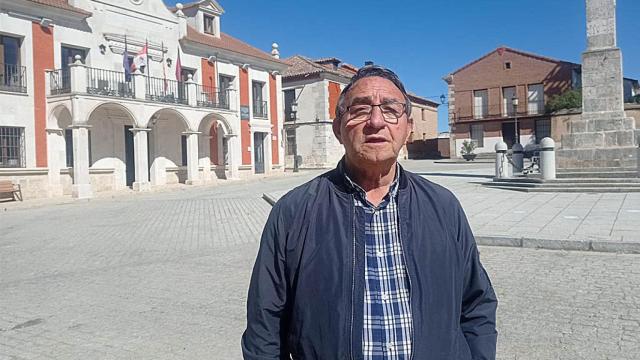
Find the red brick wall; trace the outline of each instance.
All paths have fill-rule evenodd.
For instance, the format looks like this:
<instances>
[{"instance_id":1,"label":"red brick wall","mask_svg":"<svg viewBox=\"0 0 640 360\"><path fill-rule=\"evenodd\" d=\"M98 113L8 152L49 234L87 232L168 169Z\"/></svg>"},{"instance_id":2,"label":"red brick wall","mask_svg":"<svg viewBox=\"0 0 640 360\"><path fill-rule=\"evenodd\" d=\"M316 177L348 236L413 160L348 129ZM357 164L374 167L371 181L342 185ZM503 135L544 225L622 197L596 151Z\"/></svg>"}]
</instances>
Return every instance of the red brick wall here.
<instances>
[{"instance_id":1,"label":"red brick wall","mask_svg":"<svg viewBox=\"0 0 640 360\"><path fill-rule=\"evenodd\" d=\"M490 114L501 108L502 100L502 87L516 86L517 95L520 102L519 111L525 111L527 107L527 84L544 84L545 101L548 101L549 96L561 93L571 88L571 75L572 65L567 63L556 63L506 50L501 54L497 51L461 70L453 76L453 84L455 88L455 105L460 117L472 115L473 97L473 90L488 89ZM505 69L505 62L511 62L511 69Z\"/></svg>"},{"instance_id":2,"label":"red brick wall","mask_svg":"<svg viewBox=\"0 0 640 360\"><path fill-rule=\"evenodd\" d=\"M336 117L336 113L335 111L338 101L341 90L340 89L340 84L339 84L335 82L329 81L328 86L329 97L328 101L329 113L330 119L334 119Z\"/></svg>"},{"instance_id":3,"label":"red brick wall","mask_svg":"<svg viewBox=\"0 0 640 360\"><path fill-rule=\"evenodd\" d=\"M249 123L249 121L245 120L241 120L241 131L240 131L242 151L242 165L251 165L251 153L249 149L251 145L251 133ZM249 81L248 70L240 68L239 74L240 92L240 106L249 106Z\"/></svg>"},{"instance_id":4,"label":"red brick wall","mask_svg":"<svg viewBox=\"0 0 640 360\"><path fill-rule=\"evenodd\" d=\"M278 123L277 94L276 79L272 74L269 78L270 104L270 118L272 126L272 164L279 164L279 149L278 142L279 144Z\"/></svg>"},{"instance_id":5,"label":"red brick wall","mask_svg":"<svg viewBox=\"0 0 640 360\"><path fill-rule=\"evenodd\" d=\"M32 25L33 43L33 60L34 82L34 115L35 131L36 163L36 167L47 167L47 150L46 125L47 120L46 105L45 72L46 69L54 69L54 53L53 28L49 27L45 28L34 22Z\"/></svg>"}]
</instances>

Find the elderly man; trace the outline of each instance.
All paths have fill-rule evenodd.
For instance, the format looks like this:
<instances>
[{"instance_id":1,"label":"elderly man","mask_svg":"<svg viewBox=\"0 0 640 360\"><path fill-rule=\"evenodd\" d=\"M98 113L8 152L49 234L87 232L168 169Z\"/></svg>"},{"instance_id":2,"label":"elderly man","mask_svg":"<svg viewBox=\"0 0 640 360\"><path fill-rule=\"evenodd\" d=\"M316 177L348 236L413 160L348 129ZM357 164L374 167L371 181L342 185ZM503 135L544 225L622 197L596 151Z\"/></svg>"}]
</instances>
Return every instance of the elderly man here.
<instances>
[{"instance_id":1,"label":"elderly man","mask_svg":"<svg viewBox=\"0 0 640 360\"><path fill-rule=\"evenodd\" d=\"M495 326L496 298L489 279L480 262L474 238L459 202L448 190L403 169L397 162L398 153L408 137L412 128L411 105L403 85L393 71L375 66L364 66L340 94L333 127L335 135L344 146L345 155L336 168L291 191L275 204L264 229L248 295L247 327L242 339L243 358L250 360L279 359L363 360L428 359L494 359L497 335Z\"/></svg>"}]
</instances>

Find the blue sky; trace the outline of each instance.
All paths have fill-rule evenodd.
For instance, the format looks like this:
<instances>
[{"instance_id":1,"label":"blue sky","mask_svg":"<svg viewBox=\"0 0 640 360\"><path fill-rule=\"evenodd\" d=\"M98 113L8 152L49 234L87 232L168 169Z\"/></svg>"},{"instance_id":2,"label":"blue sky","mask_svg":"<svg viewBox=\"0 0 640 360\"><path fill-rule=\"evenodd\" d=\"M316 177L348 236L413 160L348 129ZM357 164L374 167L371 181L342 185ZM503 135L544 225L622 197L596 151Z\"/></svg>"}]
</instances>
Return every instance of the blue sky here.
<instances>
[{"instance_id":1,"label":"blue sky","mask_svg":"<svg viewBox=\"0 0 640 360\"><path fill-rule=\"evenodd\" d=\"M385 66L397 72L407 87L417 94L437 100L440 94L446 93L446 85L441 77L501 45L564 60L579 63L586 46L585 31L585 0L505 0L409 1L405 0L385 1L370 0L336 1L331 0L317 1L302 0L296 1L218 0L225 12L221 20L222 31L269 52L273 41L279 44L282 57L300 54L313 58L333 56L360 67L366 59ZM617 0L618 46L622 49L624 62L623 66L625 77L640 78L640 0ZM439 113L439 131L447 131L446 106L441 106ZM172 5L177 1L165 0Z\"/></svg>"}]
</instances>

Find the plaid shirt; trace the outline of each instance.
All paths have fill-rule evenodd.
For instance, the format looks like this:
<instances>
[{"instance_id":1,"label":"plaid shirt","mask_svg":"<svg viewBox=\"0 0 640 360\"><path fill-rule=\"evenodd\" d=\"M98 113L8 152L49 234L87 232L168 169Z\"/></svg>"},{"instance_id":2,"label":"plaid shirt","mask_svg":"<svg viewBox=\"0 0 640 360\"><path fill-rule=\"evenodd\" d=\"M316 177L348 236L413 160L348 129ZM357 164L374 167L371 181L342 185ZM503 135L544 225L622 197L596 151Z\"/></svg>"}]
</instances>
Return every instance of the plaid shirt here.
<instances>
[{"instance_id":1,"label":"plaid shirt","mask_svg":"<svg viewBox=\"0 0 640 360\"><path fill-rule=\"evenodd\" d=\"M396 175L389 192L380 204L376 207L366 200L366 192L345 175L348 183L356 192L355 201L356 210L364 214L365 224L365 278L364 301L363 353L365 360L409 360L411 353L412 320L410 302L410 285L404 259L398 225L397 197L399 168L397 168Z\"/></svg>"}]
</instances>

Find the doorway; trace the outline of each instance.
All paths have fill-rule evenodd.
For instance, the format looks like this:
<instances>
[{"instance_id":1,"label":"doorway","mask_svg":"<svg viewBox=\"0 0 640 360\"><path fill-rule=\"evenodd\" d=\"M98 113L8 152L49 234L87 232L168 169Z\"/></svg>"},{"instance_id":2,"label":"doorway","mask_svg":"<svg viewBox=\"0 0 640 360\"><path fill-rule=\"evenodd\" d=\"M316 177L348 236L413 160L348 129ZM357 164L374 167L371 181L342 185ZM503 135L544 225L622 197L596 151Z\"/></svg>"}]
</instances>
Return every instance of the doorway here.
<instances>
[{"instance_id":1,"label":"doorway","mask_svg":"<svg viewBox=\"0 0 640 360\"><path fill-rule=\"evenodd\" d=\"M506 123L502 123L502 134L503 140L507 145L508 149L512 148L512 147L516 140L515 127L515 123L513 122L504 122ZM518 135L517 135L519 138L519 128L518 131Z\"/></svg>"},{"instance_id":2,"label":"doorway","mask_svg":"<svg viewBox=\"0 0 640 360\"><path fill-rule=\"evenodd\" d=\"M258 132L254 132L254 154L255 174L261 174L265 173L264 160L264 133Z\"/></svg>"},{"instance_id":3,"label":"doorway","mask_svg":"<svg viewBox=\"0 0 640 360\"><path fill-rule=\"evenodd\" d=\"M125 125L124 128L125 152L126 183L126 186L132 186L135 180L135 167L134 144L134 133L130 130L134 127L130 125Z\"/></svg>"}]
</instances>

